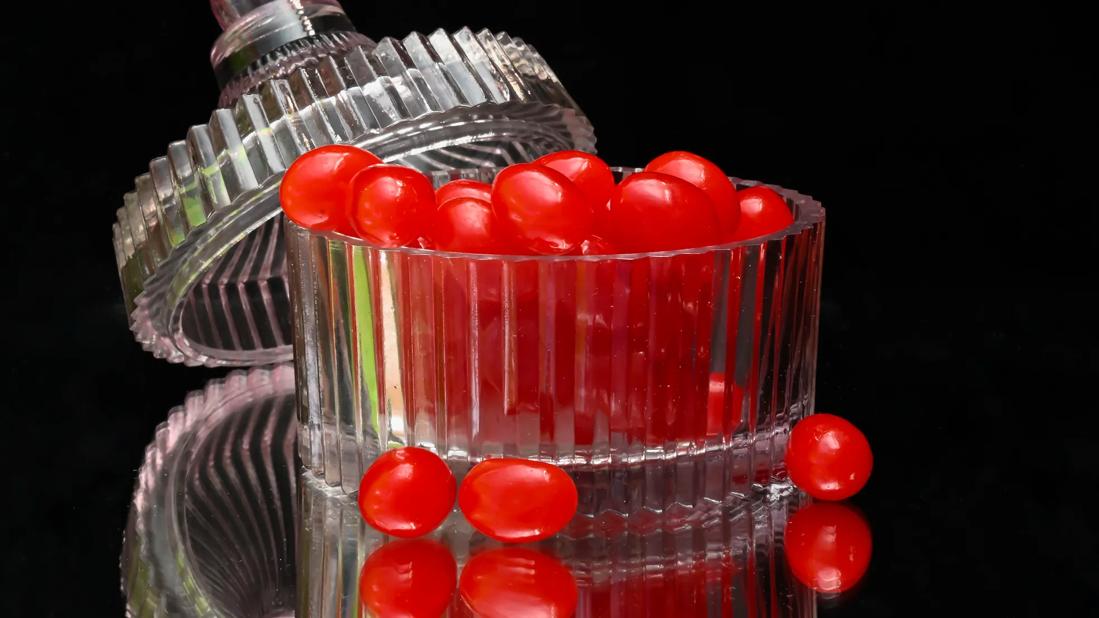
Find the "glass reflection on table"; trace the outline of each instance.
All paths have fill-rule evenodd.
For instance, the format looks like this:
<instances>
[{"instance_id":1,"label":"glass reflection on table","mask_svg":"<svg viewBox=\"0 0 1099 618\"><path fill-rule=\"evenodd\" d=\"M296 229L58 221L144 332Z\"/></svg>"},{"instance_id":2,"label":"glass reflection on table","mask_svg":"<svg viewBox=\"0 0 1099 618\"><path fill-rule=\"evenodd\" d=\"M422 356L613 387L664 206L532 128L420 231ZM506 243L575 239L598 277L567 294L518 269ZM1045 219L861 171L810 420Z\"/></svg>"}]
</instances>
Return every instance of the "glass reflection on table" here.
<instances>
[{"instance_id":1,"label":"glass reflection on table","mask_svg":"<svg viewBox=\"0 0 1099 618\"><path fill-rule=\"evenodd\" d=\"M845 506L819 512L797 493L713 506L688 519L663 520L650 512L645 518L577 519L564 533L535 544L508 547L476 533L457 511L434 533L412 542L387 538L363 523L354 501L301 470L296 459L293 369L289 365L234 373L189 396L158 430L139 472L122 554L122 584L130 616L220 616L266 618L286 616L351 617L385 615L399 608L411 615L633 617L816 616L817 594L793 574L819 587L842 578L845 589L864 572L869 553L869 530L857 512ZM834 521L854 522L860 556L844 570L819 561L821 543L837 538ZM787 520L805 508L794 554L799 562L792 569L783 550ZM840 530L841 541L852 533Z\"/></svg>"}]
</instances>

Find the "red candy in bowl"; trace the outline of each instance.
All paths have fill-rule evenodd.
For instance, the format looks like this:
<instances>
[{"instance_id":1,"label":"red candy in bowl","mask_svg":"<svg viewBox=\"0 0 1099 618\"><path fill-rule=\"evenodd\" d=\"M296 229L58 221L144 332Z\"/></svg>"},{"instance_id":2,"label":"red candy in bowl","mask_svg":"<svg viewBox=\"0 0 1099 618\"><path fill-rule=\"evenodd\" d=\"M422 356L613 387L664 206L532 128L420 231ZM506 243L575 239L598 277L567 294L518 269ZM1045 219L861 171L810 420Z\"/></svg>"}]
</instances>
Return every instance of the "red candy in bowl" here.
<instances>
[{"instance_id":1,"label":"red candy in bowl","mask_svg":"<svg viewBox=\"0 0 1099 618\"><path fill-rule=\"evenodd\" d=\"M352 490L376 453L400 446L424 446L458 469L501 458L535 460L563 468L577 485L600 487L603 470L634 466L648 475L677 464L716 470L730 481L692 490L674 483L648 483L642 498L617 504L611 494L578 505L580 514L667 508L717 500L786 479L783 446L775 440L805 414L812 399L824 213L818 202L792 191L763 189L725 175L714 163L687 153L671 153L653 160L648 170L612 168L590 153L564 152L507 167L424 173L375 164L358 173L347 197L348 218L360 236L347 238L298 218L286 228L301 410L300 441L304 465L331 484ZM757 238L753 214L758 199L760 213L785 212L789 224Z\"/></svg>"}]
</instances>

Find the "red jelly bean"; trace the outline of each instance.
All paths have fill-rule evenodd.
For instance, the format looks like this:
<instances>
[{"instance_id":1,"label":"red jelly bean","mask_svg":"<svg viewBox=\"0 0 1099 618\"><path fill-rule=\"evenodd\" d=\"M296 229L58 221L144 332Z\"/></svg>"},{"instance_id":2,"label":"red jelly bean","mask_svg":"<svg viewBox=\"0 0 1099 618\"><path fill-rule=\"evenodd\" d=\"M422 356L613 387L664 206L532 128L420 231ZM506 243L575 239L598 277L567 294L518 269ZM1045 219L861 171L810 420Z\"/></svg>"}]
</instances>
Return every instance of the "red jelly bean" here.
<instances>
[{"instance_id":1,"label":"red jelly bean","mask_svg":"<svg viewBox=\"0 0 1099 618\"><path fill-rule=\"evenodd\" d=\"M593 212L593 224L596 229L601 229L605 226L610 196L615 186L614 176L609 166L601 159L595 155L581 151L569 150L549 154L539 158L533 163L549 167L560 172L575 184L587 197Z\"/></svg>"},{"instance_id":2,"label":"red jelly bean","mask_svg":"<svg viewBox=\"0 0 1099 618\"><path fill-rule=\"evenodd\" d=\"M756 186L743 189L736 193L736 199L741 213L740 222L735 234L735 239L739 240L759 237L779 231L791 225L794 220L788 206L782 196L766 186Z\"/></svg>"},{"instance_id":3,"label":"red jelly bean","mask_svg":"<svg viewBox=\"0 0 1099 618\"><path fill-rule=\"evenodd\" d=\"M419 171L405 167L393 165L374 165L357 173L352 181L349 211L352 227L361 239L383 247L396 247L412 243L425 233L436 208L434 191L430 180Z\"/></svg>"},{"instance_id":4,"label":"red jelly bean","mask_svg":"<svg viewBox=\"0 0 1099 618\"><path fill-rule=\"evenodd\" d=\"M378 157L362 149L345 145L327 145L301 155L287 170L280 186L280 199L281 205L288 218L301 226L314 231L337 231L347 234L353 233L346 215L347 197L352 179L361 170L381 162Z\"/></svg>"},{"instance_id":5,"label":"red jelly bean","mask_svg":"<svg viewBox=\"0 0 1099 618\"><path fill-rule=\"evenodd\" d=\"M873 466L873 457L866 437L853 424L842 418L828 414L814 414L799 421L791 431L786 454L786 465L790 479L797 486L814 497L824 500L843 500L855 494L866 484Z\"/></svg>"},{"instance_id":6,"label":"red jelly bean","mask_svg":"<svg viewBox=\"0 0 1099 618\"><path fill-rule=\"evenodd\" d=\"M450 200L460 197L474 198L488 202L491 202L491 185L486 183L468 179L458 179L449 182L443 185L436 190L436 203L441 206Z\"/></svg>"},{"instance_id":7,"label":"red jelly bean","mask_svg":"<svg viewBox=\"0 0 1099 618\"><path fill-rule=\"evenodd\" d=\"M490 550L474 556L464 567L459 584L459 595L468 608L479 618L567 618L573 615L577 605L578 593L575 579L569 570L556 559L546 554L526 548L509 547Z\"/></svg>"},{"instance_id":8,"label":"red jelly bean","mask_svg":"<svg viewBox=\"0 0 1099 618\"><path fill-rule=\"evenodd\" d=\"M786 557L792 573L800 581L812 589L824 593L839 593L850 589L864 576L870 561L872 550L872 537L870 529L862 515L848 505L839 503L818 503L809 505L793 514L787 524L784 537Z\"/></svg>"},{"instance_id":9,"label":"red jelly bean","mask_svg":"<svg viewBox=\"0 0 1099 618\"><path fill-rule=\"evenodd\" d=\"M516 244L518 250L545 255L558 255L570 253L592 232L592 209L585 195L566 177L556 170L536 164L515 164L499 172L493 184L492 203L501 224Z\"/></svg>"},{"instance_id":10,"label":"red jelly bean","mask_svg":"<svg viewBox=\"0 0 1099 618\"><path fill-rule=\"evenodd\" d=\"M467 519L477 530L489 537L504 542L522 543L550 537L564 527L574 516L578 502L577 488L571 478L561 468L547 463L522 459L500 458L486 460L472 468L463 481L459 490L458 504Z\"/></svg>"},{"instance_id":11,"label":"red jelly bean","mask_svg":"<svg viewBox=\"0 0 1099 618\"><path fill-rule=\"evenodd\" d=\"M384 617L437 618L445 612L451 601L457 582L457 570L455 561L449 550L437 542L424 539L390 541L376 550L366 560L360 573L359 592L364 615Z\"/></svg>"},{"instance_id":12,"label":"red jelly bean","mask_svg":"<svg viewBox=\"0 0 1099 618\"><path fill-rule=\"evenodd\" d=\"M499 229L499 225L491 204L484 200L467 197L455 197L440 205L433 218L431 229L431 238L438 250L473 253L504 253L506 244Z\"/></svg>"},{"instance_id":13,"label":"red jelly bean","mask_svg":"<svg viewBox=\"0 0 1099 618\"><path fill-rule=\"evenodd\" d=\"M734 197L736 192L735 186L717 165L699 155L682 151L672 151L664 154L654 159L645 167L645 171L662 173L677 177L697 187L707 194L714 206L719 222L722 240L732 239L740 221L740 208Z\"/></svg>"},{"instance_id":14,"label":"red jelly bean","mask_svg":"<svg viewBox=\"0 0 1099 618\"><path fill-rule=\"evenodd\" d=\"M617 186L611 198L608 239L623 252L661 251L706 246L719 243L718 224L713 204L703 191L683 180L669 175L651 172L641 172L628 177Z\"/></svg>"},{"instance_id":15,"label":"red jelly bean","mask_svg":"<svg viewBox=\"0 0 1099 618\"><path fill-rule=\"evenodd\" d=\"M358 497L359 510L366 522L383 533L399 537L417 537L432 531L444 521L453 507L456 491L454 477L446 463L430 450L414 447L404 447L385 452L374 461L361 480Z\"/></svg>"}]
</instances>

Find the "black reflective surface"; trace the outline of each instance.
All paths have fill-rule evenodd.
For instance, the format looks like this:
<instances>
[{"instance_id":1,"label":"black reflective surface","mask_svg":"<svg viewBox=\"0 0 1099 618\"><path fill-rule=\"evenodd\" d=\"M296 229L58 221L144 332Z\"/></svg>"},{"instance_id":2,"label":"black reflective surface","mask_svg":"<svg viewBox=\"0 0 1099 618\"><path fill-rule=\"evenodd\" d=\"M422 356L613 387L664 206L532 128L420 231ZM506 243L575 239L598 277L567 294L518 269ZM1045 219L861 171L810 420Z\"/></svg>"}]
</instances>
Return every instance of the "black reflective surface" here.
<instances>
[{"instance_id":1,"label":"black reflective surface","mask_svg":"<svg viewBox=\"0 0 1099 618\"><path fill-rule=\"evenodd\" d=\"M600 151L608 160L639 165L666 149L688 149L712 158L730 173L793 186L822 200L829 207L817 397L818 409L844 415L863 428L876 452L875 476L856 499L875 533L872 563L856 594L819 612L832 616L979 615L1086 615L1099 601L1097 518L1089 493L1099 480L1093 387L1099 368L1095 315L1099 292L1092 280L1099 241L1093 184L1096 87L1088 20L1053 7L947 7L818 5L800 10L766 3L742 4L720 20L709 3L679 3L658 11L615 4L418 2L375 4L345 1L349 16L371 37L443 26L484 25L522 35L546 56L597 127ZM87 4L59 7L20 2L5 13L13 24L50 24L3 30L5 96L0 104L0 177L4 199L2 320L5 470L2 614L16 616L123 615L119 557L137 470L156 427L184 395L223 373L168 365L143 354L127 330L107 229L134 175L190 124L204 121L218 94L205 57L218 29L204 2ZM653 109L654 98L689 112L673 117ZM671 97L664 88L671 82L690 84Z\"/></svg>"}]
</instances>

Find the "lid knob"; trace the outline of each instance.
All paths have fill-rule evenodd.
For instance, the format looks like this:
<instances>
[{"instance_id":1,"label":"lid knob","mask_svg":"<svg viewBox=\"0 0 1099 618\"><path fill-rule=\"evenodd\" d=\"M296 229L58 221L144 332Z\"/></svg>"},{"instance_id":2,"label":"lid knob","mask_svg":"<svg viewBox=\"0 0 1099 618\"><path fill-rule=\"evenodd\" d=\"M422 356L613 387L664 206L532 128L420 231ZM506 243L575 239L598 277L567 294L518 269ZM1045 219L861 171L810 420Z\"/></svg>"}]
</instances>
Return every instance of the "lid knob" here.
<instances>
[{"instance_id":1,"label":"lid knob","mask_svg":"<svg viewBox=\"0 0 1099 618\"><path fill-rule=\"evenodd\" d=\"M228 30L230 26L246 14L259 6L269 3L274 0L211 0L210 4L213 12L223 31Z\"/></svg>"},{"instance_id":2,"label":"lid knob","mask_svg":"<svg viewBox=\"0 0 1099 618\"><path fill-rule=\"evenodd\" d=\"M372 44L370 40L358 32L337 0L211 0L211 9L223 30L211 49L210 60L222 91L221 105L227 105L244 91L264 80L280 77L278 67L285 65L295 65L309 58L328 54L358 44Z\"/></svg>"}]
</instances>

